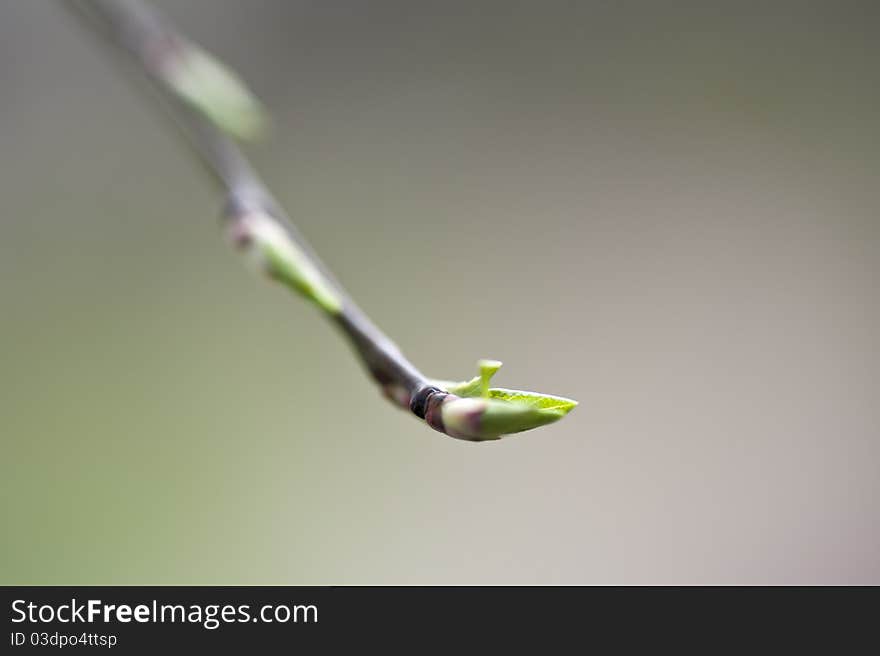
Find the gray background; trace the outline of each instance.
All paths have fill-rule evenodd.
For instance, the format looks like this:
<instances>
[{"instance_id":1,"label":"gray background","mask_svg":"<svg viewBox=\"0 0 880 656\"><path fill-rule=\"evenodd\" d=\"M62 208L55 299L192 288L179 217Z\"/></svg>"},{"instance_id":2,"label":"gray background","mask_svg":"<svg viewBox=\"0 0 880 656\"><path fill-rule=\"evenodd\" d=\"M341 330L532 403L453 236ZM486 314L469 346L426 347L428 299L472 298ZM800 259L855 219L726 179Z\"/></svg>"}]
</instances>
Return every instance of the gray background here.
<instances>
[{"instance_id":1,"label":"gray background","mask_svg":"<svg viewBox=\"0 0 880 656\"><path fill-rule=\"evenodd\" d=\"M576 397L581 406L561 424L494 443L473 445L441 437L381 400L338 335L304 302L249 275L222 240L216 217L220 196L118 66L52 2L0 1L0 493L0 581L8 583L880 583L878 399L878 114L878 11L870 2L469 2L165 1L160 4L195 38L239 70L274 113L273 137L250 151L271 186L348 289L424 370L435 377L467 379L480 356L505 360L498 384Z\"/></svg>"}]
</instances>

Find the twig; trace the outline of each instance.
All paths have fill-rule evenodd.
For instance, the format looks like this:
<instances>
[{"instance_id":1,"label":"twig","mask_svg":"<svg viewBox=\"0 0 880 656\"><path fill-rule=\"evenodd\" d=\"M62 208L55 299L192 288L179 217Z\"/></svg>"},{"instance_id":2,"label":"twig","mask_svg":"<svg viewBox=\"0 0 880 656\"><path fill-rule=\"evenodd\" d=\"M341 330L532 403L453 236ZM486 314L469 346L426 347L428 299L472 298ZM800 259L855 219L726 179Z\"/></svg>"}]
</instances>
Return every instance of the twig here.
<instances>
[{"instance_id":1,"label":"twig","mask_svg":"<svg viewBox=\"0 0 880 656\"><path fill-rule=\"evenodd\" d=\"M232 240L238 247L256 257L264 273L294 289L316 304L347 337L386 397L421 418L433 428L456 438L479 441L553 422L576 405L567 399L510 390L488 390L488 380L501 363L483 365L483 377L464 383L444 383L428 379L401 352L399 348L357 306L303 238L229 135L247 139L260 131L261 115L259 105L235 76L188 39L164 17L140 0L61 0L93 30L102 34L133 58L163 99L199 158L215 176L226 196L224 213Z\"/></svg>"}]
</instances>

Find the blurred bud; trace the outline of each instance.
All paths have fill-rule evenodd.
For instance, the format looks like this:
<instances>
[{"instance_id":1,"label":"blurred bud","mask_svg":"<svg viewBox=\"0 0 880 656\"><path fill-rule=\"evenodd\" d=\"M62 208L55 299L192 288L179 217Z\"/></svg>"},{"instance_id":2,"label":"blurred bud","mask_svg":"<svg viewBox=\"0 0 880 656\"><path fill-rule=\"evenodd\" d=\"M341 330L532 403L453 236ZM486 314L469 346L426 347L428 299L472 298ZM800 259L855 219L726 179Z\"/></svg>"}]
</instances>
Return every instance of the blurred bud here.
<instances>
[{"instance_id":1,"label":"blurred bud","mask_svg":"<svg viewBox=\"0 0 880 656\"><path fill-rule=\"evenodd\" d=\"M167 53L162 60L159 76L177 96L201 113L224 132L243 140L255 140L265 132L267 121L265 113L261 105L237 75L194 43L184 42L177 45L172 54Z\"/></svg>"},{"instance_id":2,"label":"blurred bud","mask_svg":"<svg viewBox=\"0 0 880 656\"><path fill-rule=\"evenodd\" d=\"M309 258L275 219L265 212L250 210L232 216L228 230L230 239L237 249L243 251L253 266L259 271L284 284L319 305L322 309L331 314L338 314L343 306L335 292Z\"/></svg>"}]
</instances>

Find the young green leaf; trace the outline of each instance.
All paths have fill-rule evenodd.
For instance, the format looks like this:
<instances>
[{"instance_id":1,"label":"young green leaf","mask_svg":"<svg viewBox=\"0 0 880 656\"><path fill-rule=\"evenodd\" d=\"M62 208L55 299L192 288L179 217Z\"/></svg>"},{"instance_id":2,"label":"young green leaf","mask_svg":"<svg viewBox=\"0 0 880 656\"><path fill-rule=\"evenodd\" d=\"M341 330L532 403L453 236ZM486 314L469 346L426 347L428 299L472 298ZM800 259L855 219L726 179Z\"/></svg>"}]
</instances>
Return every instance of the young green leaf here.
<instances>
[{"instance_id":1,"label":"young green leaf","mask_svg":"<svg viewBox=\"0 0 880 656\"><path fill-rule=\"evenodd\" d=\"M489 383L494 375L502 367L502 362L496 360L482 359L477 362L480 374L468 381L461 382L441 381L432 381L436 386L458 396L465 397L488 397Z\"/></svg>"},{"instance_id":2,"label":"young green leaf","mask_svg":"<svg viewBox=\"0 0 880 656\"><path fill-rule=\"evenodd\" d=\"M480 396L484 398L489 398L489 384L491 379L494 375L502 366L502 361L483 359L477 362L480 372Z\"/></svg>"},{"instance_id":3,"label":"young green leaf","mask_svg":"<svg viewBox=\"0 0 880 656\"><path fill-rule=\"evenodd\" d=\"M482 376L476 376L468 381L458 382L439 380L431 380L432 384L443 390L461 397L479 397L481 394Z\"/></svg>"},{"instance_id":4,"label":"young green leaf","mask_svg":"<svg viewBox=\"0 0 880 656\"><path fill-rule=\"evenodd\" d=\"M489 398L518 403L523 403L541 409L557 411L566 414L579 404L578 402L567 398L557 396L526 391L515 390L500 388L494 388L489 390Z\"/></svg>"}]
</instances>

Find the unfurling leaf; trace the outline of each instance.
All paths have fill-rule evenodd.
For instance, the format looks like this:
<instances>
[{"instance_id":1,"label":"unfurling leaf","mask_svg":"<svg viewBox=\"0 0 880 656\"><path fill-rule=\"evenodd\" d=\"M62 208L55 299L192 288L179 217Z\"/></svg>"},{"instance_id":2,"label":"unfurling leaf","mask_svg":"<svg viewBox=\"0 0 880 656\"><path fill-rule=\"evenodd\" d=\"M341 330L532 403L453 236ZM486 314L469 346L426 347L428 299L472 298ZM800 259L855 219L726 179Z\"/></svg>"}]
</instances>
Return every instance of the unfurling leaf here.
<instances>
[{"instance_id":1,"label":"unfurling leaf","mask_svg":"<svg viewBox=\"0 0 880 656\"><path fill-rule=\"evenodd\" d=\"M484 398L489 398L489 384L493 376L502 367L502 361L483 359L477 362L480 372L480 396Z\"/></svg>"},{"instance_id":2,"label":"unfurling leaf","mask_svg":"<svg viewBox=\"0 0 880 656\"><path fill-rule=\"evenodd\" d=\"M489 390L489 398L527 404L540 409L558 411L564 414L568 412L578 405L577 401L561 397L533 392L507 389L501 388L494 388Z\"/></svg>"},{"instance_id":3,"label":"unfurling leaf","mask_svg":"<svg viewBox=\"0 0 880 656\"><path fill-rule=\"evenodd\" d=\"M577 402L567 398L527 391L488 387L489 381L501 366L501 362L492 360L481 360L478 365L482 374L468 381L457 383L434 381L437 385L449 393L462 398L451 398L443 404L442 411L443 424L447 433L455 437L477 441L499 439L502 435L525 431L558 421L577 406Z\"/></svg>"},{"instance_id":4,"label":"unfurling leaf","mask_svg":"<svg viewBox=\"0 0 880 656\"><path fill-rule=\"evenodd\" d=\"M467 381L462 382L440 381L433 381L438 387L450 393L463 397L482 397L487 398L489 389L488 385L494 375L502 367L502 362L497 360L481 359L477 364L481 374Z\"/></svg>"}]
</instances>

